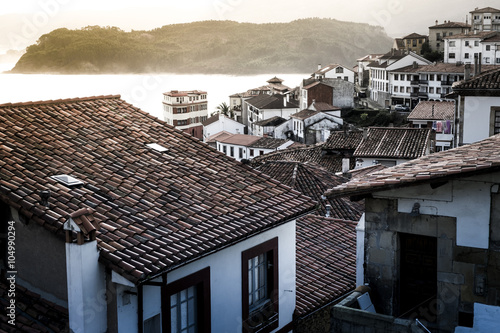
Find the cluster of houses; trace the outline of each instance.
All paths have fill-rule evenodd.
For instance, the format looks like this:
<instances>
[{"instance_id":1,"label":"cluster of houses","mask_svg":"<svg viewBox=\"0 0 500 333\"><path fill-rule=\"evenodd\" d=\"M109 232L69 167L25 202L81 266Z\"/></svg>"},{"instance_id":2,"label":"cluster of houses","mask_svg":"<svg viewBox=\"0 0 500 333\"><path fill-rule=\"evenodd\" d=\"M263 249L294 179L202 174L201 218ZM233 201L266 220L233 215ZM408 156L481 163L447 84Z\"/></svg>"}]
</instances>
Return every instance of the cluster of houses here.
<instances>
[{"instance_id":1,"label":"cluster of houses","mask_svg":"<svg viewBox=\"0 0 500 333\"><path fill-rule=\"evenodd\" d=\"M370 95L411 106L407 127L372 127L359 130L343 122L341 110L353 107L356 83L362 74L337 64L321 67L293 90L275 76L267 85L230 96L230 114L207 115L207 91L168 91L163 98L164 120L159 120L115 95L0 105L0 247L5 250L0 258L0 305L9 311L0 314L0 332L256 332L492 332L500 325L500 66L487 70L478 59L477 65L444 63L432 64L415 52L393 50L385 55L363 57L369 71ZM473 11L473 30L497 27L498 14L489 8ZM412 104L417 85L418 103Z\"/></svg>"}]
</instances>

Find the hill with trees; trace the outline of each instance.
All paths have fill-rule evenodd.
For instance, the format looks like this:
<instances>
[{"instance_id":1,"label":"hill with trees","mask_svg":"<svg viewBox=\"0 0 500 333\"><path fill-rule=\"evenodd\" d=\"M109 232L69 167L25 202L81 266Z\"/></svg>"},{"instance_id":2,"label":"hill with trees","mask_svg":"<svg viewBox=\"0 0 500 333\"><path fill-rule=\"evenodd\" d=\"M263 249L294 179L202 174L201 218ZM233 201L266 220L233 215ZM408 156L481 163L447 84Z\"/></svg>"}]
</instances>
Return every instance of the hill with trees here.
<instances>
[{"instance_id":1,"label":"hill with trees","mask_svg":"<svg viewBox=\"0 0 500 333\"><path fill-rule=\"evenodd\" d=\"M30 45L11 72L20 73L147 73L154 72L187 73L252 74L263 73L298 73L311 72L319 64L339 63L348 66L355 66L356 59L370 53L386 53L393 43L382 28L360 23L344 22L331 19L310 18L284 23L253 24L230 21L204 21L182 24L169 25L149 31L135 31L127 32L115 27L90 26L82 29L72 30L61 28L41 36L36 44Z\"/></svg>"}]
</instances>

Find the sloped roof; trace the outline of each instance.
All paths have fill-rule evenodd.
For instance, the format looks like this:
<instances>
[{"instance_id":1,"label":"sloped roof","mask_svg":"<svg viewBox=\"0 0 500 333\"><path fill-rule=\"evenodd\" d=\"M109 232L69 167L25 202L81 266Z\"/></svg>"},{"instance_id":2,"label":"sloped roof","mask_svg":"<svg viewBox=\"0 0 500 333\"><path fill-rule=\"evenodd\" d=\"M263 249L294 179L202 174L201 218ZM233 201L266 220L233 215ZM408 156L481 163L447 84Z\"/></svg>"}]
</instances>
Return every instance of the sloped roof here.
<instances>
[{"instance_id":1,"label":"sloped roof","mask_svg":"<svg viewBox=\"0 0 500 333\"><path fill-rule=\"evenodd\" d=\"M485 39L490 38L497 35L499 33L495 31L478 31L474 33L467 33L457 34L449 36L443 37L445 39L471 39L469 38Z\"/></svg>"},{"instance_id":2,"label":"sloped roof","mask_svg":"<svg viewBox=\"0 0 500 333\"><path fill-rule=\"evenodd\" d=\"M275 116L268 119L263 120L255 122L254 121L254 125L261 126L278 126L282 124L288 120L278 116Z\"/></svg>"},{"instance_id":3,"label":"sloped roof","mask_svg":"<svg viewBox=\"0 0 500 333\"><path fill-rule=\"evenodd\" d=\"M207 126L218 121L219 119L220 114L219 113L215 113L210 117L205 120L202 124L203 126Z\"/></svg>"},{"instance_id":4,"label":"sloped roof","mask_svg":"<svg viewBox=\"0 0 500 333\"><path fill-rule=\"evenodd\" d=\"M226 131L222 131L220 132L219 132L210 136L206 139L206 143L214 143L217 141L221 141L233 135L234 134Z\"/></svg>"},{"instance_id":5,"label":"sloped roof","mask_svg":"<svg viewBox=\"0 0 500 333\"><path fill-rule=\"evenodd\" d=\"M323 67L314 72L313 75L316 74L324 74L338 67L342 67L342 68L347 70L352 71L352 70L346 67L339 64L330 64L328 65Z\"/></svg>"},{"instance_id":6,"label":"sloped roof","mask_svg":"<svg viewBox=\"0 0 500 333\"><path fill-rule=\"evenodd\" d=\"M285 105L283 100L287 97L286 96L277 94L273 95L263 94L259 95L251 98L245 101L249 104L259 109L274 109L295 108L299 108L299 103L293 99L289 99Z\"/></svg>"},{"instance_id":7,"label":"sloped roof","mask_svg":"<svg viewBox=\"0 0 500 333\"><path fill-rule=\"evenodd\" d=\"M431 154L358 178L354 178L350 181L325 192L329 196L360 195L385 190L421 184L436 181L441 181L458 177L465 177L484 172L492 172L500 170L500 135L495 135L479 142L444 151Z\"/></svg>"},{"instance_id":8,"label":"sloped roof","mask_svg":"<svg viewBox=\"0 0 500 333\"><path fill-rule=\"evenodd\" d=\"M64 238L63 225L70 214L84 208L93 208L93 219L98 223L97 239L101 262L134 283L139 283L180 265L236 243L241 240L288 221L313 209L316 202L271 178L216 151L200 141L114 96L101 96L85 98L0 105L0 200L18 210L24 216ZM69 174L82 181L84 185L70 188L49 177L58 174ZM48 208L40 204L39 190L51 190ZM145 145L155 142L168 150L161 153Z\"/></svg>"},{"instance_id":9,"label":"sloped roof","mask_svg":"<svg viewBox=\"0 0 500 333\"><path fill-rule=\"evenodd\" d=\"M296 311L299 316L306 314L340 297L353 290L356 286L356 223L352 222L312 215L308 215L297 220L296 257Z\"/></svg>"},{"instance_id":10,"label":"sloped roof","mask_svg":"<svg viewBox=\"0 0 500 333\"><path fill-rule=\"evenodd\" d=\"M316 110L321 112L332 111L338 111L342 109L338 107L325 102L318 102L314 101L311 106L315 108Z\"/></svg>"},{"instance_id":11,"label":"sloped roof","mask_svg":"<svg viewBox=\"0 0 500 333\"><path fill-rule=\"evenodd\" d=\"M368 128L366 139L364 137L352 156L357 157L378 157L383 158L412 159L423 156L429 146L430 141L431 129L425 128L397 128L375 127Z\"/></svg>"},{"instance_id":12,"label":"sloped roof","mask_svg":"<svg viewBox=\"0 0 500 333\"><path fill-rule=\"evenodd\" d=\"M292 118L303 120L320 113L320 111L305 109L302 110L290 116Z\"/></svg>"},{"instance_id":13,"label":"sloped roof","mask_svg":"<svg viewBox=\"0 0 500 333\"><path fill-rule=\"evenodd\" d=\"M476 8L476 9L470 12L471 13L489 13L500 12L500 10L490 7L485 7L480 9Z\"/></svg>"},{"instance_id":14,"label":"sloped roof","mask_svg":"<svg viewBox=\"0 0 500 333\"><path fill-rule=\"evenodd\" d=\"M355 221L358 221L364 210L364 204L361 202L352 202L348 199L344 198L335 198L335 200L322 200L321 196L327 189L332 188L347 181L347 179L325 169L314 163L308 162L276 161L268 161L255 168L258 170L310 197L319 203L316 213L323 216L326 214L326 204L331 204L331 217Z\"/></svg>"},{"instance_id":15,"label":"sloped roof","mask_svg":"<svg viewBox=\"0 0 500 333\"><path fill-rule=\"evenodd\" d=\"M333 131L327 140L324 144L323 149L340 150L355 150L360 144L363 137L363 131L346 131L348 132L340 131Z\"/></svg>"},{"instance_id":16,"label":"sloped roof","mask_svg":"<svg viewBox=\"0 0 500 333\"><path fill-rule=\"evenodd\" d=\"M17 283L15 286L16 312L15 327L8 323L9 317L6 316L4 311L0 316L0 332L33 333L42 332L65 333L70 332L69 327L69 321L68 310L61 306L47 300L43 298L38 294L28 290ZM4 280L0 280L0 305L5 310L9 304L11 297L8 296L10 286Z\"/></svg>"},{"instance_id":17,"label":"sloped roof","mask_svg":"<svg viewBox=\"0 0 500 333\"><path fill-rule=\"evenodd\" d=\"M420 38L424 37L422 38L427 38L427 36L426 35L422 35L417 33L412 33L408 35L403 37L403 39L409 39Z\"/></svg>"},{"instance_id":18,"label":"sloped roof","mask_svg":"<svg viewBox=\"0 0 500 333\"><path fill-rule=\"evenodd\" d=\"M454 120L455 105L455 101L420 101L407 117L408 120Z\"/></svg>"},{"instance_id":19,"label":"sloped roof","mask_svg":"<svg viewBox=\"0 0 500 333\"><path fill-rule=\"evenodd\" d=\"M275 149L281 146L290 140L283 139L279 139L270 137L261 137L260 139L252 144L252 147L258 148Z\"/></svg>"},{"instance_id":20,"label":"sloped roof","mask_svg":"<svg viewBox=\"0 0 500 333\"><path fill-rule=\"evenodd\" d=\"M427 27L430 29L434 29L451 28L471 28L471 25L466 23L460 22L449 22L451 21Z\"/></svg>"},{"instance_id":21,"label":"sloped roof","mask_svg":"<svg viewBox=\"0 0 500 333\"><path fill-rule=\"evenodd\" d=\"M267 161L285 161L308 162L313 162L318 164L327 170L333 172L342 172L342 156L336 155L325 154L322 143L317 145L306 147L288 148L256 157L251 160L252 166L257 166Z\"/></svg>"},{"instance_id":22,"label":"sloped roof","mask_svg":"<svg viewBox=\"0 0 500 333\"><path fill-rule=\"evenodd\" d=\"M486 95L488 96L493 94L497 97L500 93L500 68L494 70L483 73L473 78L466 81L461 81L460 83L453 85L453 91L458 93L461 95Z\"/></svg>"}]
</instances>

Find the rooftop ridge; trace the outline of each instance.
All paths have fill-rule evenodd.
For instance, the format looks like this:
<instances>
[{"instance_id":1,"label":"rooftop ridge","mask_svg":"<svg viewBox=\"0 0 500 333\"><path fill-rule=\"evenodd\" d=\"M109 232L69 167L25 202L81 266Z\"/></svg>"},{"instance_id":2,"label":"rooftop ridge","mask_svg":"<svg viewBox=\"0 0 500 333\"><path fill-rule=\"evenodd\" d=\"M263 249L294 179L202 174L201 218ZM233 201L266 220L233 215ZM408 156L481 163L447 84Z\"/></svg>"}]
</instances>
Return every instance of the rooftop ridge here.
<instances>
[{"instance_id":1,"label":"rooftop ridge","mask_svg":"<svg viewBox=\"0 0 500 333\"><path fill-rule=\"evenodd\" d=\"M0 108L15 107L19 106L38 105L48 105L68 103L76 102L80 102L96 100L109 99L121 99L121 95L102 95L85 97L77 98L79 97L72 98L52 100L32 101L25 102L9 103L0 104Z\"/></svg>"}]
</instances>

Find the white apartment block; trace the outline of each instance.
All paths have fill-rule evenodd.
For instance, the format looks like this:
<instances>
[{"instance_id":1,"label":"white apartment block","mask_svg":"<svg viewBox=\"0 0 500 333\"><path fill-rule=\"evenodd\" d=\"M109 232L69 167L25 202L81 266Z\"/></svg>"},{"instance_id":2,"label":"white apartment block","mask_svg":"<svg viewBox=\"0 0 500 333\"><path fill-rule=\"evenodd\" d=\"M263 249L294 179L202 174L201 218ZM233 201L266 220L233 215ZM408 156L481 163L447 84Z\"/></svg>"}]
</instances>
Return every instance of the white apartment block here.
<instances>
[{"instance_id":1,"label":"white apartment block","mask_svg":"<svg viewBox=\"0 0 500 333\"><path fill-rule=\"evenodd\" d=\"M474 64L475 62L480 60L482 64L493 64L500 65L500 33L498 32L485 31L479 32L476 31L469 34L456 35L445 38L444 63L467 63Z\"/></svg>"},{"instance_id":2,"label":"white apartment block","mask_svg":"<svg viewBox=\"0 0 500 333\"><path fill-rule=\"evenodd\" d=\"M186 91L171 90L173 91L163 93L163 113L164 119L168 124L186 132L201 140L203 139L203 127L202 123L208 118L207 102L207 92L198 90Z\"/></svg>"}]
</instances>

